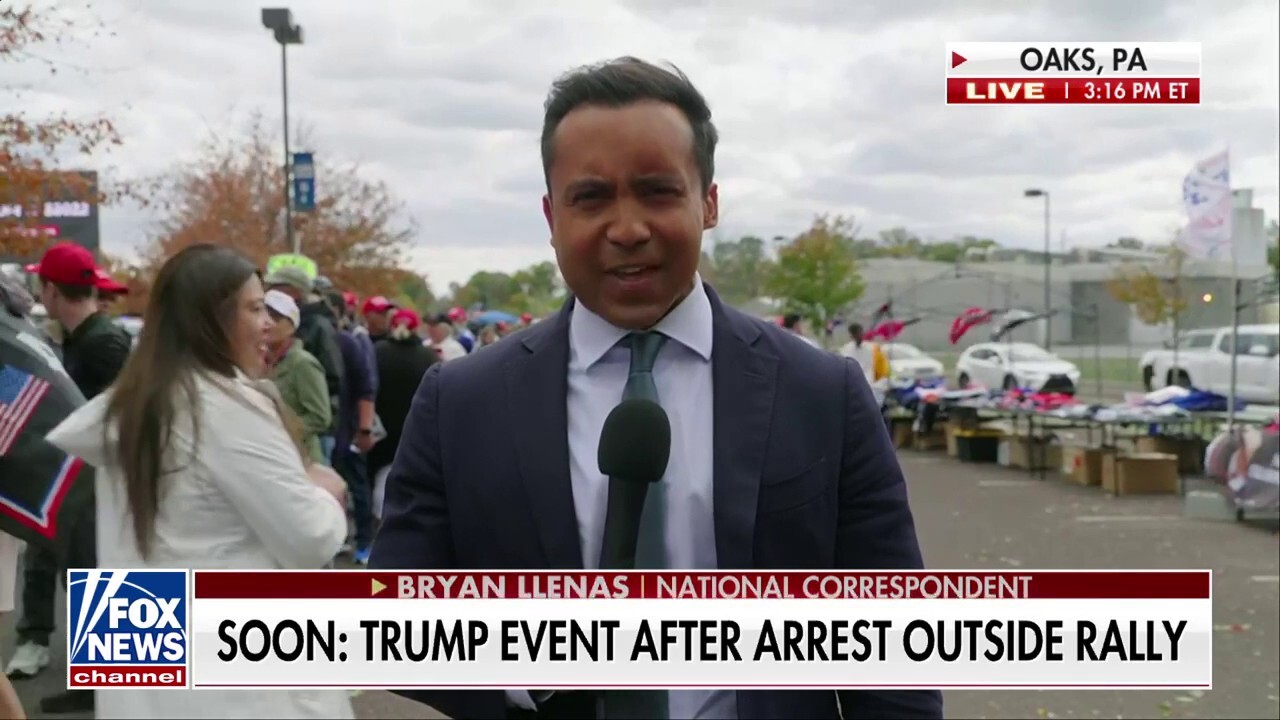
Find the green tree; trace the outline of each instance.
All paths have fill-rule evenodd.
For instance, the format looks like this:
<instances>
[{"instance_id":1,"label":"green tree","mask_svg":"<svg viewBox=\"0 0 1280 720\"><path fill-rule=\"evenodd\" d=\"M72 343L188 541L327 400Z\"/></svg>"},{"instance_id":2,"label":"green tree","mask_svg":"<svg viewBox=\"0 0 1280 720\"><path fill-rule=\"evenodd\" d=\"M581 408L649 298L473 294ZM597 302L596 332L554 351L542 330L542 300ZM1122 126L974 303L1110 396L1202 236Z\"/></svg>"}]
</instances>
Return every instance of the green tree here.
<instances>
[{"instance_id":1,"label":"green tree","mask_svg":"<svg viewBox=\"0 0 1280 720\"><path fill-rule=\"evenodd\" d=\"M768 258L764 240L754 236L747 236L734 241L721 241L712 246L709 260L714 269L715 285L719 293L730 303L739 304L760 297L763 293L771 262Z\"/></svg>"},{"instance_id":2,"label":"green tree","mask_svg":"<svg viewBox=\"0 0 1280 720\"><path fill-rule=\"evenodd\" d=\"M1131 237L1121 237L1116 240L1108 244L1107 247L1111 248L1131 250L1142 250L1145 244L1139 239Z\"/></svg>"},{"instance_id":3,"label":"green tree","mask_svg":"<svg viewBox=\"0 0 1280 720\"><path fill-rule=\"evenodd\" d=\"M517 281L510 274L498 272L480 271L473 274L464 285L451 284L451 304L467 308L477 304L488 309L505 309L509 307L513 298L521 293L522 289Z\"/></svg>"},{"instance_id":4,"label":"green tree","mask_svg":"<svg viewBox=\"0 0 1280 720\"><path fill-rule=\"evenodd\" d=\"M855 238L852 244L854 256L859 259L865 259L881 257L885 254L884 248L879 245L875 239L865 238Z\"/></svg>"},{"instance_id":5,"label":"green tree","mask_svg":"<svg viewBox=\"0 0 1280 720\"><path fill-rule=\"evenodd\" d=\"M881 246L886 256L899 258L920 257L922 244L920 238L901 226L888 229L880 231L879 236Z\"/></svg>"},{"instance_id":6,"label":"green tree","mask_svg":"<svg viewBox=\"0 0 1280 720\"><path fill-rule=\"evenodd\" d=\"M1274 219L1270 221L1267 229L1267 233L1270 240L1267 252L1268 261L1275 272L1280 273L1280 222Z\"/></svg>"},{"instance_id":7,"label":"green tree","mask_svg":"<svg viewBox=\"0 0 1280 720\"><path fill-rule=\"evenodd\" d=\"M544 261L518 271L511 277L519 288L519 292L511 298L506 309L512 312L522 313L526 312L540 316L556 310L564 302L564 291L557 267L554 262Z\"/></svg>"},{"instance_id":8,"label":"green tree","mask_svg":"<svg viewBox=\"0 0 1280 720\"><path fill-rule=\"evenodd\" d=\"M717 269L714 260L710 254L704 249L701 253L698 270L703 280L717 287L719 286Z\"/></svg>"},{"instance_id":9,"label":"green tree","mask_svg":"<svg viewBox=\"0 0 1280 720\"><path fill-rule=\"evenodd\" d=\"M928 243L922 249L921 257L924 259L937 262L952 263L956 263L962 258L964 250L958 242L952 241L940 241L942 242Z\"/></svg>"},{"instance_id":10,"label":"green tree","mask_svg":"<svg viewBox=\"0 0 1280 720\"><path fill-rule=\"evenodd\" d=\"M801 313L817 327L862 296L865 285L859 273L854 252L854 224L851 218L819 216L808 230L789 241L780 244L775 262L767 278L766 289L770 295L782 301L789 311Z\"/></svg>"},{"instance_id":11,"label":"green tree","mask_svg":"<svg viewBox=\"0 0 1280 720\"><path fill-rule=\"evenodd\" d=\"M1141 321L1149 325L1160 325L1174 321L1188 306L1182 287L1183 268L1185 253L1175 244L1171 244L1164 259L1156 264L1146 264L1126 263L1117 268L1114 275L1107 283L1108 292L1116 300L1130 306Z\"/></svg>"},{"instance_id":12,"label":"green tree","mask_svg":"<svg viewBox=\"0 0 1280 720\"><path fill-rule=\"evenodd\" d=\"M411 307L422 313L429 312L436 305L437 301L426 277L407 270L400 269L388 272L392 280L391 289L387 294L402 307Z\"/></svg>"}]
</instances>

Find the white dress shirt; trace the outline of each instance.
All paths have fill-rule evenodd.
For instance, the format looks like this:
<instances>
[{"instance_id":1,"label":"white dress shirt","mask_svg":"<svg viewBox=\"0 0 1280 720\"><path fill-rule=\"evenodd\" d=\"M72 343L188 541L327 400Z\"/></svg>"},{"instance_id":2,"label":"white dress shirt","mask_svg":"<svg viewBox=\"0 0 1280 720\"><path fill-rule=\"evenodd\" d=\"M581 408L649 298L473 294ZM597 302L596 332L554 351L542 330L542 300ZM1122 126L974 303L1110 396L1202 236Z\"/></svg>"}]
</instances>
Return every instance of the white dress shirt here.
<instances>
[{"instance_id":1,"label":"white dress shirt","mask_svg":"<svg viewBox=\"0 0 1280 720\"><path fill-rule=\"evenodd\" d=\"M653 373L660 401L670 419L672 444L667 471L662 480L666 490L666 544L669 566L674 569L717 569L713 499L712 308L699 277L692 292L653 329L669 337L658 354ZM621 400L630 366L630 350L617 344L629 331L615 327L579 303L573 308L569 332L570 352L567 401L571 480L584 565L590 569L598 566L608 498L608 479L599 472L597 458L598 443L606 417ZM727 690L670 691L669 714L670 719L733 720L737 717L735 692Z\"/></svg>"}]
</instances>

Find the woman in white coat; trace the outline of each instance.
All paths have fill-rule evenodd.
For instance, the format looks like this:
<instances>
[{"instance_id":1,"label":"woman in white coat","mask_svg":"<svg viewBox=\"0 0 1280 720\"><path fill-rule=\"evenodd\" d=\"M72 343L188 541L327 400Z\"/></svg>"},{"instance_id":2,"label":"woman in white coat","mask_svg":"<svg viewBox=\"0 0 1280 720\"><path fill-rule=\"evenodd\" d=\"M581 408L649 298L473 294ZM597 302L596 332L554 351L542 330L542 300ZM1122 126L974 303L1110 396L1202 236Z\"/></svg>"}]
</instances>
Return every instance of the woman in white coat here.
<instances>
[{"instance_id":1,"label":"woman in white coat","mask_svg":"<svg viewBox=\"0 0 1280 720\"><path fill-rule=\"evenodd\" d=\"M48 436L52 443L96 467L96 506L99 568L319 569L327 564L339 550L346 536L344 482L327 468L308 464L294 422L269 379L265 381L266 333L271 325L258 272L252 262L231 248L202 244L182 251L166 263L155 280L138 344L114 387L78 410ZM348 694L332 690L210 690L188 691L123 689L97 691L96 718L352 718Z\"/></svg>"}]
</instances>

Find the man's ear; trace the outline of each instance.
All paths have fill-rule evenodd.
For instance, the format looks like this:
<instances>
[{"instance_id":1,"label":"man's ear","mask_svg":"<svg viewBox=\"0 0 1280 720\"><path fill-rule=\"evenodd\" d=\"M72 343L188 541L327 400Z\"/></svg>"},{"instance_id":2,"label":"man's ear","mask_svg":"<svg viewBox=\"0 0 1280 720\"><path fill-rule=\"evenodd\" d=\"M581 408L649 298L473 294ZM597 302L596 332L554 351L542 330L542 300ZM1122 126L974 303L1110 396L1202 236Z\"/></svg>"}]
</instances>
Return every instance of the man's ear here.
<instances>
[{"instance_id":1,"label":"man's ear","mask_svg":"<svg viewBox=\"0 0 1280 720\"><path fill-rule=\"evenodd\" d=\"M704 230L708 230L714 228L718 223L718 186L713 182L709 187L703 199L704 223Z\"/></svg>"},{"instance_id":2,"label":"man's ear","mask_svg":"<svg viewBox=\"0 0 1280 720\"><path fill-rule=\"evenodd\" d=\"M542 197L542 204L543 212L549 229L554 235L554 224L552 208L552 200L549 192Z\"/></svg>"}]
</instances>

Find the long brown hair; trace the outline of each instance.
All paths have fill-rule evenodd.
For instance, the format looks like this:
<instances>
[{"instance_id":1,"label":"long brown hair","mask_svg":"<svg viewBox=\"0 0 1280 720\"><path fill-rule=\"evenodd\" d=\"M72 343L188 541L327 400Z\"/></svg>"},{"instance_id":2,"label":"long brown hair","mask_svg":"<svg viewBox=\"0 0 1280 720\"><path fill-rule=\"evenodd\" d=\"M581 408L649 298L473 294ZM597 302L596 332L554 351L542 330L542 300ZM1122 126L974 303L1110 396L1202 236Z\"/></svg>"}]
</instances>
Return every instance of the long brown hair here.
<instances>
[{"instance_id":1,"label":"long brown hair","mask_svg":"<svg viewBox=\"0 0 1280 720\"><path fill-rule=\"evenodd\" d=\"M237 374L227 333L238 313L237 300L242 286L259 271L253 262L237 251L225 246L202 244L186 248L164 263L152 287L137 345L121 372L107 406L103 432L114 425L118 436L114 443L114 460L122 469L128 503L132 516L136 541L143 557L149 556L159 509L161 477L175 468L164 468L180 406L198 408L197 372L204 372L231 379ZM197 442L199 437L198 412L190 413Z\"/></svg>"}]
</instances>

